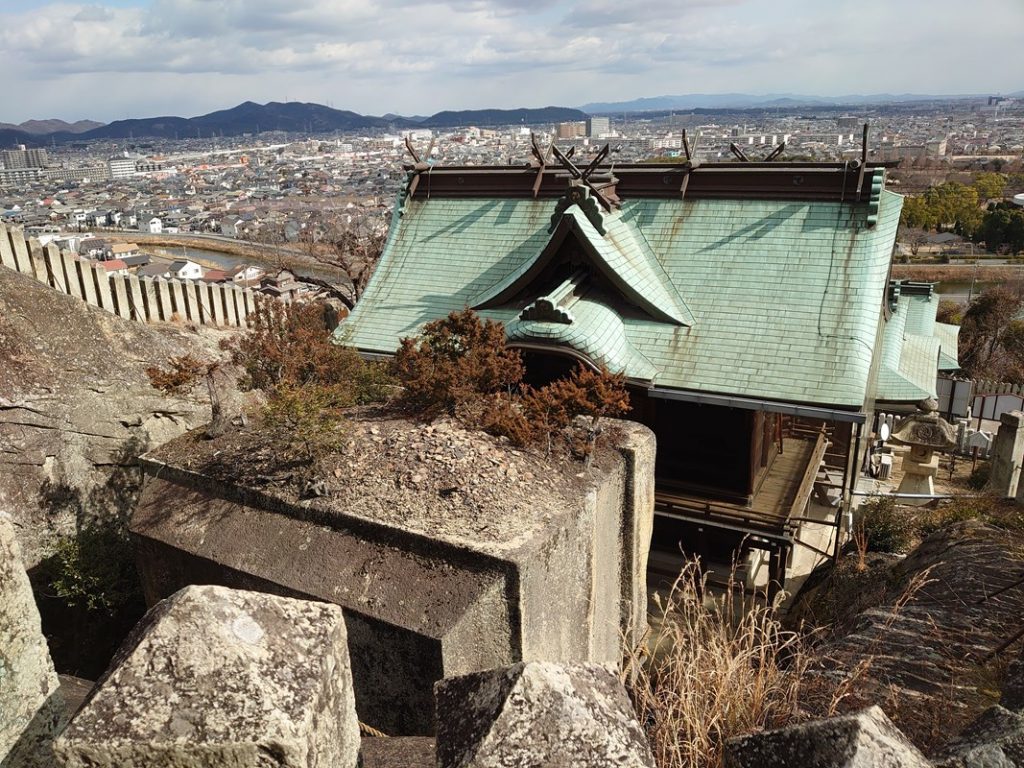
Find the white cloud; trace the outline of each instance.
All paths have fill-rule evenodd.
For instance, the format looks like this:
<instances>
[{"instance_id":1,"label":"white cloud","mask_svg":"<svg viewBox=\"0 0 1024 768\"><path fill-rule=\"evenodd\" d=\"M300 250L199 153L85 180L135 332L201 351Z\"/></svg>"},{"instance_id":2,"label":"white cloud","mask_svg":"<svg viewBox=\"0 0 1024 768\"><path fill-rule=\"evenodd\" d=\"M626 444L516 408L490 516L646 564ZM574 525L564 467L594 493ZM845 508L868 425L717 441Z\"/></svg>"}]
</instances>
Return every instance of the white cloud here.
<instances>
[{"instance_id":1,"label":"white cloud","mask_svg":"<svg viewBox=\"0 0 1024 768\"><path fill-rule=\"evenodd\" d=\"M577 103L671 93L731 91L837 94L894 91L962 92L1022 88L1024 79L994 59L993 51L1012 50L1024 22L1024 5L1018 0L974 0L969 11L953 0L829 0L778 0L772 3L749 0L238 0L95 0L89 3L49 2L28 10L0 11L0 69L7 76L0 122L48 116L109 118L152 113L196 114L249 99L305 98L365 112L430 112L446 108ZM972 27L963 20L966 12L979 21Z\"/></svg>"}]
</instances>

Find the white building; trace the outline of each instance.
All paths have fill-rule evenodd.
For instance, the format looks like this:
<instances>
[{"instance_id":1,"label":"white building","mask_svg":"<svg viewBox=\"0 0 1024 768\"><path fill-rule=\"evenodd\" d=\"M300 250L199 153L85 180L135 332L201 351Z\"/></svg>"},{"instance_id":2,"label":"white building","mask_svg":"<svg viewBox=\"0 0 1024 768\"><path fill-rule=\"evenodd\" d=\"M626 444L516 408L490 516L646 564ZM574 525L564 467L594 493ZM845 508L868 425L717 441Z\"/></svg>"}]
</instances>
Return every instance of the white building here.
<instances>
[{"instance_id":1,"label":"white building","mask_svg":"<svg viewBox=\"0 0 1024 768\"><path fill-rule=\"evenodd\" d=\"M163 231L162 221L158 218L154 217L145 222L141 228L142 230L151 234L161 234Z\"/></svg>"},{"instance_id":2,"label":"white building","mask_svg":"<svg viewBox=\"0 0 1024 768\"><path fill-rule=\"evenodd\" d=\"M168 273L171 278L175 278L183 280L197 280L202 278L203 272L201 265L188 259L179 259L171 263L168 269Z\"/></svg>"},{"instance_id":3,"label":"white building","mask_svg":"<svg viewBox=\"0 0 1024 768\"><path fill-rule=\"evenodd\" d=\"M127 178L135 175L136 169L136 163L135 159L127 157L117 157L109 159L108 163L111 179Z\"/></svg>"}]
</instances>

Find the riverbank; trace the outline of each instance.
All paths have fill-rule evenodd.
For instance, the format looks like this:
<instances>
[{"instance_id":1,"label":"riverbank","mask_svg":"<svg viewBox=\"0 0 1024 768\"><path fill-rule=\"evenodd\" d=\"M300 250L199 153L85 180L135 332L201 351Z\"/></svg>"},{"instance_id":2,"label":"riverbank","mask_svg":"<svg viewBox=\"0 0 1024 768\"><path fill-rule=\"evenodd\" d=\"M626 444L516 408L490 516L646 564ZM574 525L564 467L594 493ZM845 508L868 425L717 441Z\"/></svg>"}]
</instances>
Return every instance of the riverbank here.
<instances>
[{"instance_id":1,"label":"riverbank","mask_svg":"<svg viewBox=\"0 0 1024 768\"><path fill-rule=\"evenodd\" d=\"M896 279L929 282L969 282L973 279L990 283L994 282L1017 281L1024 273L1024 266L1000 264L996 265L974 264L950 265L934 265L894 264L892 268L892 278Z\"/></svg>"},{"instance_id":2,"label":"riverbank","mask_svg":"<svg viewBox=\"0 0 1024 768\"><path fill-rule=\"evenodd\" d=\"M280 244L270 245L211 235L181 234L154 234L118 231L114 232L100 231L96 234L107 241L136 243L143 252L165 259L186 257L207 268L226 269L242 264L258 266L270 272L285 268L290 269L300 274L337 284L342 282L339 271L326 266L312 258L302 245Z\"/></svg>"},{"instance_id":3,"label":"riverbank","mask_svg":"<svg viewBox=\"0 0 1024 768\"><path fill-rule=\"evenodd\" d=\"M102 231L97 234L105 240L117 242L132 242L140 245L161 247L170 249L186 247L232 255L244 260L265 262L274 259L289 259L307 256L300 247L290 244L270 245L237 240L225 237L187 234L155 234L119 231Z\"/></svg>"}]
</instances>

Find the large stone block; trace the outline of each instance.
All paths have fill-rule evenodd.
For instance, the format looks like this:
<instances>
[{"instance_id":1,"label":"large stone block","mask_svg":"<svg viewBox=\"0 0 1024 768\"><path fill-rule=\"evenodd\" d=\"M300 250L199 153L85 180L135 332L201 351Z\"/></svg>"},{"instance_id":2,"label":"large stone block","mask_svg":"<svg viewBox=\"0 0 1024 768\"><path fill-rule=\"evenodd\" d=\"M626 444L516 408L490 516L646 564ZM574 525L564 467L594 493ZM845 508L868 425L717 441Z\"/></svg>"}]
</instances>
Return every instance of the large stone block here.
<instances>
[{"instance_id":1,"label":"large stone block","mask_svg":"<svg viewBox=\"0 0 1024 768\"><path fill-rule=\"evenodd\" d=\"M549 766L607 766L655 768L649 745L614 667L592 664L563 665L549 662L532 662L443 680L437 684L437 755L439 768L545 768Z\"/></svg>"},{"instance_id":2,"label":"large stone block","mask_svg":"<svg viewBox=\"0 0 1024 768\"><path fill-rule=\"evenodd\" d=\"M929 768L930 763L906 738L879 707L875 706L854 714L831 718L732 739L726 744L726 764L732 768Z\"/></svg>"},{"instance_id":3,"label":"large stone block","mask_svg":"<svg viewBox=\"0 0 1024 768\"><path fill-rule=\"evenodd\" d=\"M218 450L217 441L171 443L141 460L148 478L130 525L147 598L151 603L189 583L211 583L337 603L346 613L359 719L391 735L430 735L433 731L433 684L441 678L533 660L619 662L625 638L635 643L645 624L646 560L653 515L654 436L647 428L629 423L610 423L605 433L613 437L588 469L580 463L555 464L445 422L427 427L392 418L351 422L349 444L324 479L323 494L302 500L294 489L256 488L197 471L206 459L199 452ZM238 456L222 452L217 461L247 466L244 449Z\"/></svg>"},{"instance_id":4,"label":"large stone block","mask_svg":"<svg viewBox=\"0 0 1024 768\"><path fill-rule=\"evenodd\" d=\"M212 766L227 768L353 768L357 761L359 741L343 616L336 606L210 586L186 588L152 608L125 643L93 695L55 742L55 750L64 768L205 768Z\"/></svg>"},{"instance_id":5,"label":"large stone block","mask_svg":"<svg viewBox=\"0 0 1024 768\"><path fill-rule=\"evenodd\" d=\"M0 763L3 767L46 764L40 754L51 740L59 718L57 703L59 684L42 631L40 617L22 560L21 553L10 518L0 512Z\"/></svg>"}]
</instances>

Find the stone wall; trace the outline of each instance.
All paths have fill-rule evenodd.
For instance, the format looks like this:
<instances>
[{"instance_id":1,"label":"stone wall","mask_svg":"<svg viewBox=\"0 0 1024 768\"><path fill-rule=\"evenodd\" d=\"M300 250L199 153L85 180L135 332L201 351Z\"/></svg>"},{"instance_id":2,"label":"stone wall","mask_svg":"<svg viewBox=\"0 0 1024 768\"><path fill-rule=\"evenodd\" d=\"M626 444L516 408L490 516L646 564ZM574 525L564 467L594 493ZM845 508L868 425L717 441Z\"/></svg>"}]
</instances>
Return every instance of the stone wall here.
<instances>
[{"instance_id":1,"label":"stone wall","mask_svg":"<svg viewBox=\"0 0 1024 768\"><path fill-rule=\"evenodd\" d=\"M26 238L22 230L0 224L0 265L30 276L54 289L126 319L147 322L166 322L175 317L181 321L201 325L246 327L246 317L254 310L257 295L254 291L226 284L209 284L199 281L138 277L132 274L111 275L100 265L88 260L81 260L69 251L61 251L54 243L42 248L37 241Z\"/></svg>"},{"instance_id":2,"label":"stone wall","mask_svg":"<svg viewBox=\"0 0 1024 768\"><path fill-rule=\"evenodd\" d=\"M653 517L654 436L642 426L617 423L615 444L586 472L581 464L540 466L530 476L507 475L483 485L492 502L475 502L468 487L466 504L441 513L442 499L417 474L396 498L395 468L365 497L345 482L363 487L376 481L340 462L335 473L343 487L335 496L298 501L281 494L221 481L160 457L174 452L174 444L142 460L148 478L130 526L148 602L153 602L190 583L213 583L337 603L346 613L360 719L392 735L424 735L434 731L432 683L444 677L533 660L619 663L624 638L634 642L646 625L646 557ZM505 449L492 449L482 435L489 466L526 460ZM427 439L421 425L409 425L406 432L418 441ZM475 451L473 439L468 438L459 455ZM411 463L398 446L394 462ZM430 445L415 449L424 456L431 453ZM463 482L480 482L472 473Z\"/></svg>"}]
</instances>

